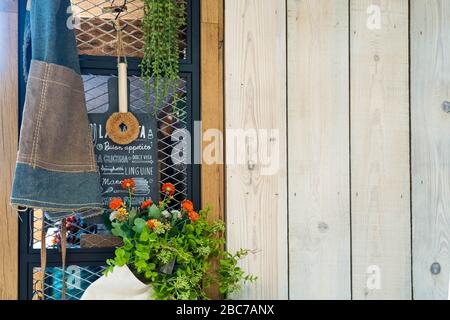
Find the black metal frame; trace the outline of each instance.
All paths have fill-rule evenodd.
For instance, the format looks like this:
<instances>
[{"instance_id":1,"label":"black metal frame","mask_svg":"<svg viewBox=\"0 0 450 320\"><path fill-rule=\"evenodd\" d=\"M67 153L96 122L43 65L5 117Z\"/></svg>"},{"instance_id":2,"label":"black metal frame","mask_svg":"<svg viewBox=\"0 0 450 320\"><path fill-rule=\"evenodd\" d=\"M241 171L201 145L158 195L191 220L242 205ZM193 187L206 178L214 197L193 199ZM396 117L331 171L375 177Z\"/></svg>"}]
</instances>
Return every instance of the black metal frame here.
<instances>
[{"instance_id":1,"label":"black metal frame","mask_svg":"<svg viewBox=\"0 0 450 320\"><path fill-rule=\"evenodd\" d=\"M187 58L180 61L180 74L187 79L187 102L192 111L188 115L188 130L192 133L191 160L192 165L188 165L188 196L199 206L201 202L200 184L201 180L201 170L199 164L194 164L195 153L194 144L194 121L201 121L200 98L200 0L188 0L188 20L187 39L188 43ZM40 251L31 247L32 240L30 236L33 228L33 217L31 211L20 213L19 232L19 299L28 300L32 298L33 280L33 268L40 266ZM66 265L93 266L105 265L105 260L113 256L113 249L67 249ZM108 75L117 74L116 57L79 56L82 74ZM22 50L24 21L27 0L19 0L19 123L20 127L25 97L26 86L23 76L23 54ZM47 253L47 266L61 266L61 255L59 250L49 249ZM130 75L140 75L139 58L128 58L129 70Z\"/></svg>"}]
</instances>

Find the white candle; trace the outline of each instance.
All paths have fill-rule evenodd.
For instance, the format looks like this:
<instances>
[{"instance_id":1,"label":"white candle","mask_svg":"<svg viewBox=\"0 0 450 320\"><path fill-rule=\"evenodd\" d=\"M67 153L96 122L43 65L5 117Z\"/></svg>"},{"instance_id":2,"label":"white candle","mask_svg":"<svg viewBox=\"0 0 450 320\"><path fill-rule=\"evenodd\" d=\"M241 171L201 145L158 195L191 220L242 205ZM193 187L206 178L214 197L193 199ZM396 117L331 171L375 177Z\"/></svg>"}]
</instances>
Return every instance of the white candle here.
<instances>
[{"instance_id":1,"label":"white candle","mask_svg":"<svg viewBox=\"0 0 450 320\"><path fill-rule=\"evenodd\" d=\"M127 69L127 65L128 64L120 62L118 66L118 71L119 77L118 76L119 101L119 112L122 113L127 113L128 111L128 94L127 92L128 88Z\"/></svg>"}]
</instances>

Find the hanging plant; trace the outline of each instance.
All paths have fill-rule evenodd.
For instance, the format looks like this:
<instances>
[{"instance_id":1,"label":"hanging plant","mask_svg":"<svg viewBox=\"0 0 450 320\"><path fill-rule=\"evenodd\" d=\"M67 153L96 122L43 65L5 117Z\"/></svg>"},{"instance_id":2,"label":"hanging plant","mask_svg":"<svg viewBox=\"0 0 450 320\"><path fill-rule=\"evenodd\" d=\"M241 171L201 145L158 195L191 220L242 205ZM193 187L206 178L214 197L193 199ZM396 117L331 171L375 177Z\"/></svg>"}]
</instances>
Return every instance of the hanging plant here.
<instances>
[{"instance_id":1,"label":"hanging plant","mask_svg":"<svg viewBox=\"0 0 450 320\"><path fill-rule=\"evenodd\" d=\"M154 92L154 105L153 112L156 114L164 100L172 93L173 99L173 104L175 108L178 98L177 89L180 81L179 66L179 30L186 25L185 0L144 0L144 15L143 22L144 40L143 59L141 64L142 76L146 86L145 91L147 104L150 100L150 93Z\"/></svg>"}]
</instances>

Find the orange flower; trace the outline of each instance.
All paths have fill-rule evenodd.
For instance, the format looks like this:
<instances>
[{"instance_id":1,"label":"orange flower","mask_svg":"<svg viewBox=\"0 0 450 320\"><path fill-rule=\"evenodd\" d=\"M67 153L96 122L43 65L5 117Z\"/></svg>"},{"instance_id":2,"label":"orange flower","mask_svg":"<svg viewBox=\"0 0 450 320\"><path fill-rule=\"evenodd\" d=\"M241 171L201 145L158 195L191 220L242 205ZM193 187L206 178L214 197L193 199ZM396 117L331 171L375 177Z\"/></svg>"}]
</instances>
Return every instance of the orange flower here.
<instances>
[{"instance_id":1,"label":"orange flower","mask_svg":"<svg viewBox=\"0 0 450 320\"><path fill-rule=\"evenodd\" d=\"M189 212L188 215L189 219L193 222L191 223L196 223L197 221L200 217L200 216L197 212L193 211Z\"/></svg>"},{"instance_id":2,"label":"orange flower","mask_svg":"<svg viewBox=\"0 0 450 320\"><path fill-rule=\"evenodd\" d=\"M129 188L134 189L135 187L135 183L133 179L124 179L121 183L122 188L128 190Z\"/></svg>"},{"instance_id":3,"label":"orange flower","mask_svg":"<svg viewBox=\"0 0 450 320\"><path fill-rule=\"evenodd\" d=\"M152 206L153 202L152 200L146 200L144 201L143 201L141 205L141 209L145 209L151 206Z\"/></svg>"},{"instance_id":4,"label":"orange flower","mask_svg":"<svg viewBox=\"0 0 450 320\"><path fill-rule=\"evenodd\" d=\"M171 183L167 183L163 184L162 188L162 192L167 193L165 194L169 193L167 194L172 195L175 193L175 186Z\"/></svg>"},{"instance_id":5,"label":"orange flower","mask_svg":"<svg viewBox=\"0 0 450 320\"><path fill-rule=\"evenodd\" d=\"M157 219L152 219L147 221L147 226L151 229L157 228L156 227L156 225L158 221Z\"/></svg>"},{"instance_id":6,"label":"orange flower","mask_svg":"<svg viewBox=\"0 0 450 320\"><path fill-rule=\"evenodd\" d=\"M111 199L111 200L109 204L109 208L112 210L116 210L122 206L123 206L123 203L122 199L118 198L115 198Z\"/></svg>"},{"instance_id":7,"label":"orange flower","mask_svg":"<svg viewBox=\"0 0 450 320\"><path fill-rule=\"evenodd\" d=\"M183 200L181 204L182 208L188 212L194 211L194 206L192 202L193 201L187 200Z\"/></svg>"}]
</instances>

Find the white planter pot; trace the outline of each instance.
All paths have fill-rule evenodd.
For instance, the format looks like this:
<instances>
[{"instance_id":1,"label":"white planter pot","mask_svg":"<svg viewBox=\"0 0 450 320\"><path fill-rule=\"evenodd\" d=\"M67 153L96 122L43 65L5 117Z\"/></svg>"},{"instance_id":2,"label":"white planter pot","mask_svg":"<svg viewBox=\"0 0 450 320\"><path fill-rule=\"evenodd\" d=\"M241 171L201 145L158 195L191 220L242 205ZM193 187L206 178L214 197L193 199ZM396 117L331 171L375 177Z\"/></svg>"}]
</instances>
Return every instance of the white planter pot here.
<instances>
[{"instance_id":1,"label":"white planter pot","mask_svg":"<svg viewBox=\"0 0 450 320\"><path fill-rule=\"evenodd\" d=\"M122 267L115 267L107 276L103 276L90 285L81 298L81 300L152 300L153 290L151 285L147 285L143 283L138 279L136 277L127 266Z\"/></svg>"}]
</instances>

